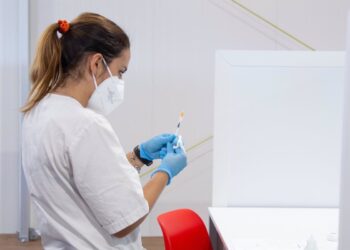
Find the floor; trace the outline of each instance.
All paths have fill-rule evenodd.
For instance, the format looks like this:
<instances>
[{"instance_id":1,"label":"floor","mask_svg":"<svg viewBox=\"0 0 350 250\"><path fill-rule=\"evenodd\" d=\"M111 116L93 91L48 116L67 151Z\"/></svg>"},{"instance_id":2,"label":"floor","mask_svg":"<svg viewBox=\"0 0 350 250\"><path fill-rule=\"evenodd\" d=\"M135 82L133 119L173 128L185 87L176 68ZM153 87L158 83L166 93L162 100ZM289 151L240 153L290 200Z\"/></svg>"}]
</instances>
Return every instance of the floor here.
<instances>
[{"instance_id":1,"label":"floor","mask_svg":"<svg viewBox=\"0 0 350 250\"><path fill-rule=\"evenodd\" d=\"M4 234L0 235L0 249L3 250L42 250L41 243L40 245L40 240L22 244L17 239L16 235L10 234ZM148 250L164 250L164 246L163 239L162 237L144 237L142 241L143 241L143 246Z\"/></svg>"}]
</instances>

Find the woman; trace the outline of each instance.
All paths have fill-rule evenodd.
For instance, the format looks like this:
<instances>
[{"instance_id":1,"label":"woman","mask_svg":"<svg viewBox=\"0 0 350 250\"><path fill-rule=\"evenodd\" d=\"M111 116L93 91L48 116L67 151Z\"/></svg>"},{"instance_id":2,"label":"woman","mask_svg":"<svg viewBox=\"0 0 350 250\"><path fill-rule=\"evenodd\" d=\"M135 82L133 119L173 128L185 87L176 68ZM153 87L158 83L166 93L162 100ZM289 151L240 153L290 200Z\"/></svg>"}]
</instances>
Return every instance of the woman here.
<instances>
[{"instance_id":1,"label":"woman","mask_svg":"<svg viewBox=\"0 0 350 250\"><path fill-rule=\"evenodd\" d=\"M118 106L123 99L124 82L120 79L127 69L130 57L130 46L128 37L120 27L110 20L100 15L92 13L83 13L71 23L61 20L57 23L50 25L44 32L39 43L31 71L32 88L27 103L23 108L25 115L23 125L23 167L38 220L38 225L41 232L44 249L142 249L139 226L152 208L163 189L187 164L186 154L180 148L174 149L175 135L166 134L155 137L126 154L110 124L104 116L108 114ZM141 168L145 164L150 165L154 159L162 159L161 165L152 173L150 181L142 188L136 169Z\"/></svg>"}]
</instances>

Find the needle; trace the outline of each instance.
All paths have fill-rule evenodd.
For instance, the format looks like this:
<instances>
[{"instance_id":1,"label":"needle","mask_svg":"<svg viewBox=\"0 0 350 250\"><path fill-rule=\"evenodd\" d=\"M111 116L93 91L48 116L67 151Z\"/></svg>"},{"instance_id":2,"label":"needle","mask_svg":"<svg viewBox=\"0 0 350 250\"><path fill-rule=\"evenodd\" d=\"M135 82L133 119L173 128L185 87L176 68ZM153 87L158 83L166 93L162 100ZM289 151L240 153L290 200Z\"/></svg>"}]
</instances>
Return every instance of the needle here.
<instances>
[{"instance_id":1,"label":"needle","mask_svg":"<svg viewBox=\"0 0 350 250\"><path fill-rule=\"evenodd\" d=\"M178 136L180 127L181 125L182 120L183 122L184 116L184 112L181 112L179 116L179 120L175 133L176 136Z\"/></svg>"}]
</instances>

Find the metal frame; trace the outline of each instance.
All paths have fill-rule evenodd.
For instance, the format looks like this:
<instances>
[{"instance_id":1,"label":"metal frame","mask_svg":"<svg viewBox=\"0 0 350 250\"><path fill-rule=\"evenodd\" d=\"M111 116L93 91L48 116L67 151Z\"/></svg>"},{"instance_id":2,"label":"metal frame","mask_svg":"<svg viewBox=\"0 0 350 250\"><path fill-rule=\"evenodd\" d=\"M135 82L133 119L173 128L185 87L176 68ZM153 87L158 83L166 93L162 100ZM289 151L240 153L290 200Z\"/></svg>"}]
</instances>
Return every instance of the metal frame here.
<instances>
[{"instance_id":1,"label":"metal frame","mask_svg":"<svg viewBox=\"0 0 350 250\"><path fill-rule=\"evenodd\" d=\"M29 0L17 0L18 4L18 47L19 55L18 59L19 65L19 74L20 78L19 85L19 106L21 107L25 101L27 97L29 86L29 79L28 75L29 69ZM24 177L24 173L22 167L22 153L21 149L22 139L22 125L23 115L19 115L19 153L18 157L19 185L18 219L18 230L17 234L18 238L21 242L26 242L33 238L30 228L30 202L28 190L26 181Z\"/></svg>"}]
</instances>

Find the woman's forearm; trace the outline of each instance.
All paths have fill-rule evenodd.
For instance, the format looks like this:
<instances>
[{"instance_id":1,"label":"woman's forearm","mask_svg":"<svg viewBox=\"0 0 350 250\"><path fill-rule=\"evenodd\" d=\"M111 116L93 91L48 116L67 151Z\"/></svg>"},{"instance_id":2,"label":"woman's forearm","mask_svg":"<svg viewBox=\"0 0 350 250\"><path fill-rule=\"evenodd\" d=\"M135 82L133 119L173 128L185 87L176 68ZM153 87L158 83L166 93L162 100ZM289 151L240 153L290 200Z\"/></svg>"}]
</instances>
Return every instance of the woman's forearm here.
<instances>
[{"instance_id":1,"label":"woman's forearm","mask_svg":"<svg viewBox=\"0 0 350 250\"><path fill-rule=\"evenodd\" d=\"M140 161L133 151L132 151L128 153L127 152L126 156L130 164L135 167L138 171L141 169L144 164Z\"/></svg>"}]
</instances>

